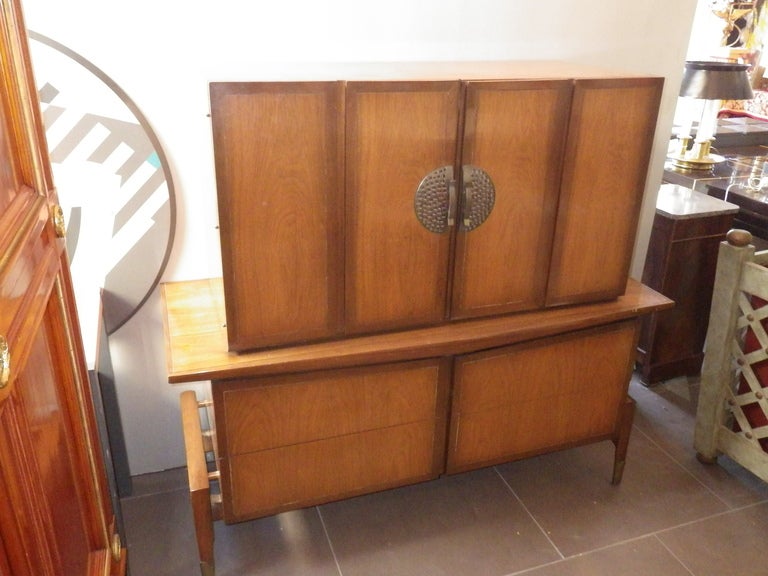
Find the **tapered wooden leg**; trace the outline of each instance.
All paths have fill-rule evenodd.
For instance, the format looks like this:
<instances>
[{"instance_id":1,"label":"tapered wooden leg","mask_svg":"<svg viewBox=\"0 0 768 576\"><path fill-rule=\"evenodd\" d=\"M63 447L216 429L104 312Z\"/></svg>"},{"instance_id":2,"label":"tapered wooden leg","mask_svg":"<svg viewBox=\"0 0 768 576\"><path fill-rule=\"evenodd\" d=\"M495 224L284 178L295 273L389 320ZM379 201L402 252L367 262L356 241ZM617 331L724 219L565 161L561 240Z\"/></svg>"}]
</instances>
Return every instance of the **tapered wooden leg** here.
<instances>
[{"instance_id":1,"label":"tapered wooden leg","mask_svg":"<svg viewBox=\"0 0 768 576\"><path fill-rule=\"evenodd\" d=\"M622 479L628 448L629 440L635 412L635 400L628 395L622 408L615 434L613 440L615 447L614 465L613 469L612 484L616 485L620 483Z\"/></svg>"},{"instance_id":2,"label":"tapered wooden leg","mask_svg":"<svg viewBox=\"0 0 768 576\"><path fill-rule=\"evenodd\" d=\"M200 563L201 571L201 575L204 576L215 576L215 570L214 566L203 562Z\"/></svg>"},{"instance_id":3,"label":"tapered wooden leg","mask_svg":"<svg viewBox=\"0 0 768 576\"><path fill-rule=\"evenodd\" d=\"M210 479L205 456L205 450L199 412L200 406L193 390L181 393L181 411L184 436L190 496L202 576L214 576L215 572L214 553L214 532L213 528L214 514L211 500Z\"/></svg>"},{"instance_id":4,"label":"tapered wooden leg","mask_svg":"<svg viewBox=\"0 0 768 576\"><path fill-rule=\"evenodd\" d=\"M214 576L215 572L214 553L214 542L213 521L211 510L210 493L207 491L191 491L190 495L201 569L202 576Z\"/></svg>"}]
</instances>

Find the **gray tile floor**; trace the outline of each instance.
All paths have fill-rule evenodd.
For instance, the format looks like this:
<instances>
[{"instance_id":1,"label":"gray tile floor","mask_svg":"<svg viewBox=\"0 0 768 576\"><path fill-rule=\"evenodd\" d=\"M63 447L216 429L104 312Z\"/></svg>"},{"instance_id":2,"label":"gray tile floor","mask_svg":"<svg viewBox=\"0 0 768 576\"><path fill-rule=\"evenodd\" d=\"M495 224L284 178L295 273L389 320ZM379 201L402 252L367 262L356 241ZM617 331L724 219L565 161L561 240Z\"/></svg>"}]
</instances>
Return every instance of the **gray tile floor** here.
<instances>
[{"instance_id":1,"label":"gray tile floor","mask_svg":"<svg viewBox=\"0 0 768 576\"><path fill-rule=\"evenodd\" d=\"M630 393L639 402L623 482L618 487L610 484L613 444L604 442L397 489L234 525L215 525L217 576L508 576L522 574L529 576L751 576L767 576L768 486L723 456L715 467L699 464L692 448L693 422L698 382L681 377L647 389L633 380ZM131 576L190 576L199 574L184 468L134 478L134 495L122 501Z\"/></svg>"}]
</instances>

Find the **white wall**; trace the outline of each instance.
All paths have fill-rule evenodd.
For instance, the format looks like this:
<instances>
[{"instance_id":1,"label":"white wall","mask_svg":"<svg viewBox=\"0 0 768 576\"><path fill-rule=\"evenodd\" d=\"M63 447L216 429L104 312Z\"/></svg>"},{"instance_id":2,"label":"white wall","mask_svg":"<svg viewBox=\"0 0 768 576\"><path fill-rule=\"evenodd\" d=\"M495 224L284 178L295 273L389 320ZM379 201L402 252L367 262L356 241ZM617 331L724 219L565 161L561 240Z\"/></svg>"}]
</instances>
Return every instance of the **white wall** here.
<instances>
[{"instance_id":1,"label":"white wall","mask_svg":"<svg viewBox=\"0 0 768 576\"><path fill-rule=\"evenodd\" d=\"M28 27L69 47L103 70L133 99L156 131L172 166L178 206L177 238L164 280L200 278L220 274L212 150L208 112L207 83L212 80L257 79L268 63L392 60L558 59L664 76L666 83L632 272L635 277L640 277L679 84L697 0L645 0L610 2L602 0L551 0L542 4L504 0L390 0L382 3L362 0L284 0L278 1L224 0L203 3L174 0L134 0L127 2L96 0L24 0ZM180 389L166 383L159 297L155 294L139 313L112 336L111 344L132 474L139 474L183 465L183 449L177 405Z\"/></svg>"}]
</instances>

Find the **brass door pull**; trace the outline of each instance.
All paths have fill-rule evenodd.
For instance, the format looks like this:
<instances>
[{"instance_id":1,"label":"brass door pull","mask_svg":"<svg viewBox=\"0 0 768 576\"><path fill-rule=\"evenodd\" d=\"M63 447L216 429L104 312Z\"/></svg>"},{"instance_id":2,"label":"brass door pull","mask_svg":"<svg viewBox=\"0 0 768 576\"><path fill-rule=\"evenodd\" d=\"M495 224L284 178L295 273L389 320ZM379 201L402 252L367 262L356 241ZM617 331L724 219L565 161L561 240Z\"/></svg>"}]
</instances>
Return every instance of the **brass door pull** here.
<instances>
[{"instance_id":1,"label":"brass door pull","mask_svg":"<svg viewBox=\"0 0 768 576\"><path fill-rule=\"evenodd\" d=\"M10 352L7 340L2 336L0 336L0 389L5 388L10 381Z\"/></svg>"},{"instance_id":2,"label":"brass door pull","mask_svg":"<svg viewBox=\"0 0 768 576\"><path fill-rule=\"evenodd\" d=\"M435 233L445 233L456 224L457 213L460 209L453 166L445 166L432 171L423 178L417 189L414 200L414 208L418 221L428 230ZM489 175L482 169L466 164L462 169L461 198L461 224L463 230L470 231L480 226L489 217L495 202L495 187Z\"/></svg>"},{"instance_id":3,"label":"brass door pull","mask_svg":"<svg viewBox=\"0 0 768 576\"><path fill-rule=\"evenodd\" d=\"M52 210L51 217L55 232L58 238L64 238L66 235L66 227L63 209L59 204L52 206Z\"/></svg>"},{"instance_id":4,"label":"brass door pull","mask_svg":"<svg viewBox=\"0 0 768 576\"><path fill-rule=\"evenodd\" d=\"M418 221L428 230L435 233L445 233L455 223L456 201L456 194L453 165L441 167L431 172L424 177L417 188L414 200L414 208Z\"/></svg>"},{"instance_id":5,"label":"brass door pull","mask_svg":"<svg viewBox=\"0 0 768 576\"><path fill-rule=\"evenodd\" d=\"M455 218L456 216L457 202L456 181L452 179L448 183L448 199L449 203L448 205L447 226L451 227L455 225Z\"/></svg>"},{"instance_id":6,"label":"brass door pull","mask_svg":"<svg viewBox=\"0 0 768 576\"><path fill-rule=\"evenodd\" d=\"M462 166L463 202L461 209L463 229L467 231L474 230L486 221L492 211L495 201L495 187L489 175L483 169L470 165Z\"/></svg>"}]
</instances>

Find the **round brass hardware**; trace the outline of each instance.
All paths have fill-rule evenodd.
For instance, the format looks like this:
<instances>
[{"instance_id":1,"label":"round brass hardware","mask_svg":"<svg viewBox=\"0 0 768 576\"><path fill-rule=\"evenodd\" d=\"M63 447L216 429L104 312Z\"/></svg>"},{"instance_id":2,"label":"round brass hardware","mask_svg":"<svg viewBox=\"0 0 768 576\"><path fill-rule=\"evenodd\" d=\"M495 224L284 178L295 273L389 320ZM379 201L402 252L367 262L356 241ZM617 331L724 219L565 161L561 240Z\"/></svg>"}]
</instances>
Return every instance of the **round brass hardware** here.
<instances>
[{"instance_id":1,"label":"round brass hardware","mask_svg":"<svg viewBox=\"0 0 768 576\"><path fill-rule=\"evenodd\" d=\"M63 210L60 205L54 205L52 208L52 220L53 224L57 237L64 238L66 234L66 227Z\"/></svg>"},{"instance_id":2,"label":"round brass hardware","mask_svg":"<svg viewBox=\"0 0 768 576\"><path fill-rule=\"evenodd\" d=\"M114 562L118 562L121 560L122 550L122 546L121 539L119 534L115 533L112 538L111 548L111 552L112 556Z\"/></svg>"},{"instance_id":3,"label":"round brass hardware","mask_svg":"<svg viewBox=\"0 0 768 576\"><path fill-rule=\"evenodd\" d=\"M429 231L438 234L445 233L454 224L453 220L456 206L455 187L453 180L453 166L448 165L434 170L425 176L418 186L414 199L414 208L416 216L421 225Z\"/></svg>"},{"instance_id":4,"label":"round brass hardware","mask_svg":"<svg viewBox=\"0 0 768 576\"><path fill-rule=\"evenodd\" d=\"M495 186L488 173L482 169L471 165L463 165L462 169L463 179L463 201L461 210L462 216L462 228L466 231L474 230L486 221L490 214L495 203Z\"/></svg>"},{"instance_id":5,"label":"round brass hardware","mask_svg":"<svg viewBox=\"0 0 768 576\"><path fill-rule=\"evenodd\" d=\"M0 336L0 389L5 388L10 381L10 353L7 340L2 336Z\"/></svg>"}]
</instances>

